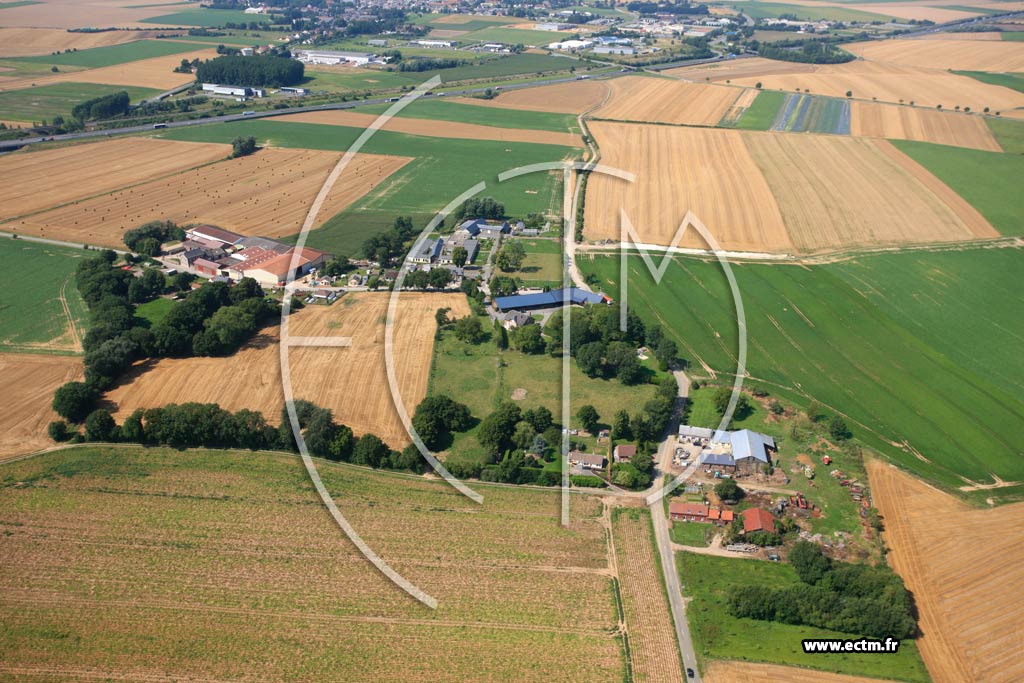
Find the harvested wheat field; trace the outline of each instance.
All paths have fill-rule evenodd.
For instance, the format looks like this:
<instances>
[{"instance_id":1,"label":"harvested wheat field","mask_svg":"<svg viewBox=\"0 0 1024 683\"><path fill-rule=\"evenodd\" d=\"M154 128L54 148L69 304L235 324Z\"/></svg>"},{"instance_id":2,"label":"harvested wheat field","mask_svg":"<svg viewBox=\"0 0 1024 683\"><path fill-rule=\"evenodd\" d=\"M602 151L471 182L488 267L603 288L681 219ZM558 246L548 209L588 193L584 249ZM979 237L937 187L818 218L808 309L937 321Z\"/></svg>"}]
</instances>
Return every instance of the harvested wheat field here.
<instances>
[{"instance_id":1,"label":"harvested wheat field","mask_svg":"<svg viewBox=\"0 0 1024 683\"><path fill-rule=\"evenodd\" d=\"M69 356L0 353L0 393L4 398L5 409L0 412L0 460L48 447L54 443L46 436L47 424L59 418L50 407L55 390L65 382L82 379L82 358Z\"/></svg>"},{"instance_id":2,"label":"harvested wheat field","mask_svg":"<svg viewBox=\"0 0 1024 683\"><path fill-rule=\"evenodd\" d=\"M748 107L753 103L757 96L759 91L755 89L743 89L739 97L724 115L722 120L723 124L732 124L736 123Z\"/></svg>"},{"instance_id":3,"label":"harvested wheat field","mask_svg":"<svg viewBox=\"0 0 1024 683\"><path fill-rule=\"evenodd\" d=\"M492 140L511 142L538 143L576 147L583 145L581 137L575 134L536 130L504 128L448 121L398 117L392 117L382 128L386 130L413 135L459 139ZM288 115L275 120L366 128L376 121L380 116L373 114L366 114L350 111L319 111Z\"/></svg>"},{"instance_id":4,"label":"harvested wheat field","mask_svg":"<svg viewBox=\"0 0 1024 683\"><path fill-rule=\"evenodd\" d=\"M608 102L593 113L595 118L643 122L698 125L716 125L740 95L740 89L721 86L690 83L659 78L637 77L626 77L612 80L609 84L611 96Z\"/></svg>"},{"instance_id":5,"label":"harvested wheat field","mask_svg":"<svg viewBox=\"0 0 1024 683\"><path fill-rule=\"evenodd\" d=\"M655 683L671 683L684 680L675 629L667 598L661 588L663 584L655 559L653 531L648 510L634 509L613 509L612 532L615 560L619 577L622 606L629 642L634 680Z\"/></svg>"},{"instance_id":6,"label":"harvested wheat field","mask_svg":"<svg viewBox=\"0 0 1024 683\"><path fill-rule=\"evenodd\" d=\"M922 636L916 641L934 683L961 683L965 681L1008 683L1024 680L1024 660L1010 654L1018 651L1024 620L1018 597L1024 578L1024 503L1009 505L992 510L975 509L882 461L872 460L866 463L874 501L883 517L889 564L902 576L915 599Z\"/></svg>"},{"instance_id":7,"label":"harvested wheat field","mask_svg":"<svg viewBox=\"0 0 1024 683\"><path fill-rule=\"evenodd\" d=\"M927 68L1003 72L1024 71L1024 42L1014 41L974 41L933 39L929 40L899 40L877 41L844 45L844 49L867 60Z\"/></svg>"},{"instance_id":8,"label":"harvested wheat field","mask_svg":"<svg viewBox=\"0 0 1024 683\"><path fill-rule=\"evenodd\" d=\"M130 62L104 67L57 74L50 76L40 76L0 81L0 91L18 90L38 86L69 82L142 87L166 90L194 81L195 77L190 73L176 73L172 70L180 64L182 59L212 59L218 56L215 49L202 46L194 51Z\"/></svg>"},{"instance_id":9,"label":"harvested wheat field","mask_svg":"<svg viewBox=\"0 0 1024 683\"><path fill-rule=\"evenodd\" d=\"M54 52L72 49L81 50L118 44L155 37L166 32L157 30L121 31L110 31L90 33L76 32L72 33L62 29L38 28L0 28L0 57L6 58L50 54Z\"/></svg>"},{"instance_id":10,"label":"harvested wheat field","mask_svg":"<svg viewBox=\"0 0 1024 683\"><path fill-rule=\"evenodd\" d=\"M875 99L891 103L914 102L917 106L934 107L939 104L948 109L959 106L981 111L986 107L1005 113L1017 107L1024 107L1024 94L1008 88L987 84L969 77L957 75L943 70L860 60L844 64L816 66L813 72L735 78L733 82L748 86L761 82L765 89L792 91L805 88L814 94L842 97L849 91L854 99L865 100Z\"/></svg>"},{"instance_id":11,"label":"harvested wheat field","mask_svg":"<svg viewBox=\"0 0 1024 683\"><path fill-rule=\"evenodd\" d=\"M881 679L839 674L817 670L811 670L793 667L761 663L714 660L709 663L702 679L707 683L886 683Z\"/></svg>"},{"instance_id":12,"label":"harvested wheat field","mask_svg":"<svg viewBox=\"0 0 1024 683\"><path fill-rule=\"evenodd\" d=\"M373 432L397 449L410 443L389 393L384 356L384 324L390 295L386 293L349 293L331 306L309 306L291 317L289 334L296 336L351 336L351 348L293 348L289 350L292 387L296 398L307 399L332 410L336 419L352 428L356 434ZM191 401L219 403L224 409L235 410L246 408L259 411L270 421L277 424L284 401L280 375L278 328L269 329L230 358L163 359L138 365L121 385L106 396L116 407L118 422L136 409ZM439 307L449 307L454 318L470 314L464 295L404 293L400 296L396 317L394 362L401 393L410 416L426 393L435 329L434 314Z\"/></svg>"},{"instance_id":13,"label":"harvested wheat field","mask_svg":"<svg viewBox=\"0 0 1024 683\"><path fill-rule=\"evenodd\" d=\"M492 100L473 98L453 98L452 101L481 106L571 114L580 114L603 102L608 92L608 87L605 83L589 80L585 80L502 92Z\"/></svg>"},{"instance_id":14,"label":"harvested wheat field","mask_svg":"<svg viewBox=\"0 0 1024 683\"><path fill-rule=\"evenodd\" d=\"M930 21L938 23L967 19L979 16L981 12L966 11L960 8L956 9L912 3L874 3L845 4L837 5L847 9L895 17L901 19L923 21Z\"/></svg>"},{"instance_id":15,"label":"harvested wheat field","mask_svg":"<svg viewBox=\"0 0 1024 683\"><path fill-rule=\"evenodd\" d=\"M680 78L697 82L708 80L716 82L746 77L757 77L767 75L777 75L807 73L814 70L814 65L779 61L758 57L739 60L719 62L669 69L663 73Z\"/></svg>"},{"instance_id":16,"label":"harvested wheat field","mask_svg":"<svg viewBox=\"0 0 1024 683\"><path fill-rule=\"evenodd\" d=\"M124 231L148 221L158 219L182 223L205 222L244 234L278 238L297 233L325 179L341 157L339 153L296 149L266 148L250 156L219 162L74 203L9 223L5 227L21 233L108 246L121 245ZM317 227L381 183L411 159L401 157L358 154L349 163L318 213Z\"/></svg>"},{"instance_id":17,"label":"harvested wheat field","mask_svg":"<svg viewBox=\"0 0 1024 683\"><path fill-rule=\"evenodd\" d=\"M939 192L944 186L928 172L893 148L889 142L834 136L792 135L765 133L746 133L744 138L753 160L759 166L784 218L791 239L800 251L810 252L855 246L958 241L999 236L980 214L965 203L952 203L953 193L943 196Z\"/></svg>"},{"instance_id":18,"label":"harvested wheat field","mask_svg":"<svg viewBox=\"0 0 1024 683\"><path fill-rule=\"evenodd\" d=\"M965 32L957 33L934 33L923 35L918 39L929 40L954 40L977 41L1002 41L1002 33L997 31L985 32Z\"/></svg>"},{"instance_id":19,"label":"harvested wheat field","mask_svg":"<svg viewBox=\"0 0 1024 683\"><path fill-rule=\"evenodd\" d=\"M23 151L0 156L0 175L6 180L0 186L0 221L13 218L176 173L230 156L232 146L223 144L182 142L144 138L129 137L120 139L35 151Z\"/></svg>"},{"instance_id":20,"label":"harvested wheat field","mask_svg":"<svg viewBox=\"0 0 1024 683\"><path fill-rule=\"evenodd\" d=\"M144 19L170 13L182 8L194 8L194 5L144 3L137 0L40 0L29 4L2 9L2 22L5 27L33 27L59 29L90 27L105 27L153 29L153 24L138 23Z\"/></svg>"},{"instance_id":21,"label":"harvested wheat field","mask_svg":"<svg viewBox=\"0 0 1024 683\"><path fill-rule=\"evenodd\" d=\"M990 129L983 118L964 114L880 103L853 102L851 108L851 135L856 136L926 141L940 144L1000 152L1001 148L993 136Z\"/></svg>"},{"instance_id":22,"label":"harvested wheat field","mask_svg":"<svg viewBox=\"0 0 1024 683\"><path fill-rule=\"evenodd\" d=\"M597 173L591 174L585 206L585 236L592 240L608 239L618 241L620 237L620 207L625 209L635 229L645 243L669 245L687 211L693 211L724 249L736 251L787 251L794 248L771 190L746 148L741 133L733 130L628 124L592 121L590 127L602 151L602 164L636 173L635 183ZM686 232L680 246L701 249L709 248L698 233L691 229Z\"/></svg>"}]
</instances>

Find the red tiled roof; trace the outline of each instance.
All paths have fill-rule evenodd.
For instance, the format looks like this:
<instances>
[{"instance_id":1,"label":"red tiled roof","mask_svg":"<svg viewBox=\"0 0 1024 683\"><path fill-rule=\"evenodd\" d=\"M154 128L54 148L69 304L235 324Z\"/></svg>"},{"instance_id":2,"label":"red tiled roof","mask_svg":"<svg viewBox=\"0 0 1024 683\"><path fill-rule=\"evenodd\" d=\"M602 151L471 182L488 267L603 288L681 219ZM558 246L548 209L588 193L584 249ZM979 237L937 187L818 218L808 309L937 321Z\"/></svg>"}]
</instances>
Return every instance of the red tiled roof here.
<instances>
[{"instance_id":1,"label":"red tiled roof","mask_svg":"<svg viewBox=\"0 0 1024 683\"><path fill-rule=\"evenodd\" d=\"M636 453L637 449L636 445L628 444L623 444L615 447L615 456L622 458L632 458Z\"/></svg>"},{"instance_id":2,"label":"red tiled roof","mask_svg":"<svg viewBox=\"0 0 1024 683\"><path fill-rule=\"evenodd\" d=\"M743 512L744 533L748 533L756 531L774 531L774 518L768 511L758 508L752 508Z\"/></svg>"},{"instance_id":3,"label":"red tiled roof","mask_svg":"<svg viewBox=\"0 0 1024 683\"><path fill-rule=\"evenodd\" d=\"M671 502L669 510L670 516L679 515L706 517L709 515L709 509L707 505L695 503L675 502Z\"/></svg>"},{"instance_id":4,"label":"red tiled roof","mask_svg":"<svg viewBox=\"0 0 1024 683\"><path fill-rule=\"evenodd\" d=\"M734 520L734 515L733 511L729 510L722 510L721 517L722 521L731 522Z\"/></svg>"}]
</instances>

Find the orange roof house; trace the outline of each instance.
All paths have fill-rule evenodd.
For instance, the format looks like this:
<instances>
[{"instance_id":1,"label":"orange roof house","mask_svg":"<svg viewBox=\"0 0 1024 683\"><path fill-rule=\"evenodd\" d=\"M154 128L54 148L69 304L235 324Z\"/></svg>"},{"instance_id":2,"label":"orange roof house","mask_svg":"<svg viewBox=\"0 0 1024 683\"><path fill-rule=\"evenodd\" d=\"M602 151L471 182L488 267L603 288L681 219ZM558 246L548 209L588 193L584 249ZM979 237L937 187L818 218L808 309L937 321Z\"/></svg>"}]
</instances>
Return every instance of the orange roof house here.
<instances>
[{"instance_id":1,"label":"orange roof house","mask_svg":"<svg viewBox=\"0 0 1024 683\"><path fill-rule=\"evenodd\" d=\"M774 532L774 525L775 519L768 511L758 508L752 508L741 513L743 517L744 533L748 533L762 531Z\"/></svg>"}]
</instances>

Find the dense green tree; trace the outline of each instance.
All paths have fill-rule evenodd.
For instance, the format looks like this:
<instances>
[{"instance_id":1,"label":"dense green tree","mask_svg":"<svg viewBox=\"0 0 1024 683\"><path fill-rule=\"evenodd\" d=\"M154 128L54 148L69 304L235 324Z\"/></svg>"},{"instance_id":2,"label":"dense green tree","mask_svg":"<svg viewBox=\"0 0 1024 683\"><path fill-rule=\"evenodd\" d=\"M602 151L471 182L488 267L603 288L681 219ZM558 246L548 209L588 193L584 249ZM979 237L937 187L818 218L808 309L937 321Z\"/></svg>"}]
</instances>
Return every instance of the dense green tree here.
<instances>
[{"instance_id":1,"label":"dense green tree","mask_svg":"<svg viewBox=\"0 0 1024 683\"><path fill-rule=\"evenodd\" d=\"M525 258L526 253L522 244L517 240L508 240L499 252L496 258L496 264L502 271L509 272L516 271L520 269Z\"/></svg>"},{"instance_id":2,"label":"dense green tree","mask_svg":"<svg viewBox=\"0 0 1024 683\"><path fill-rule=\"evenodd\" d=\"M789 562L793 567L802 581L809 584L814 584L821 580L831 568L831 561L825 556L821 547L816 544L806 541L799 541L791 548L788 558Z\"/></svg>"},{"instance_id":3,"label":"dense green tree","mask_svg":"<svg viewBox=\"0 0 1024 683\"><path fill-rule=\"evenodd\" d=\"M593 405L585 404L578 409L576 416L584 430L591 433L594 433L598 424L600 417Z\"/></svg>"},{"instance_id":4,"label":"dense green tree","mask_svg":"<svg viewBox=\"0 0 1024 683\"><path fill-rule=\"evenodd\" d=\"M494 329L493 336L496 346L499 351L503 351L507 349L509 345L509 340L507 332L499 320L495 319L493 325Z\"/></svg>"},{"instance_id":5,"label":"dense green tree","mask_svg":"<svg viewBox=\"0 0 1024 683\"><path fill-rule=\"evenodd\" d=\"M243 87L278 87L295 85L301 82L304 76L304 65L299 61L273 55L260 55L247 57L231 55L226 55L202 62L197 66L196 78L199 82L226 84Z\"/></svg>"},{"instance_id":6,"label":"dense green tree","mask_svg":"<svg viewBox=\"0 0 1024 683\"><path fill-rule=\"evenodd\" d=\"M851 438L852 434L844 420L837 415L830 418L828 425L828 430L831 437L838 441L845 441Z\"/></svg>"},{"instance_id":7,"label":"dense green tree","mask_svg":"<svg viewBox=\"0 0 1024 683\"><path fill-rule=\"evenodd\" d=\"M576 351L576 361L578 368L587 376L593 378L602 376L604 372L604 360L605 346L603 342L595 341L583 345Z\"/></svg>"},{"instance_id":8,"label":"dense green tree","mask_svg":"<svg viewBox=\"0 0 1024 683\"><path fill-rule=\"evenodd\" d=\"M66 421L62 420L57 420L49 423L47 431L49 437L56 442L64 442L70 439L73 433Z\"/></svg>"},{"instance_id":9,"label":"dense green tree","mask_svg":"<svg viewBox=\"0 0 1024 683\"><path fill-rule=\"evenodd\" d=\"M730 478L721 480L714 488L715 494L723 501L740 501L745 495L744 491L738 485L735 480Z\"/></svg>"},{"instance_id":10,"label":"dense green tree","mask_svg":"<svg viewBox=\"0 0 1024 683\"><path fill-rule=\"evenodd\" d=\"M256 138L252 136L246 137L237 137L232 140L232 145L233 151L231 156L235 158L247 156L253 154L257 149L257 145Z\"/></svg>"},{"instance_id":11,"label":"dense green tree","mask_svg":"<svg viewBox=\"0 0 1024 683\"><path fill-rule=\"evenodd\" d=\"M489 415L483 419L477 433L478 440L492 458L497 457L509 448L516 424L522 419L521 409L515 404L506 400Z\"/></svg>"},{"instance_id":12,"label":"dense green tree","mask_svg":"<svg viewBox=\"0 0 1024 683\"><path fill-rule=\"evenodd\" d=\"M627 411L621 409L616 412L612 422L611 433L612 438L616 440L629 439L633 437L630 427L630 419Z\"/></svg>"},{"instance_id":13,"label":"dense green tree","mask_svg":"<svg viewBox=\"0 0 1024 683\"><path fill-rule=\"evenodd\" d=\"M380 438L373 434L365 434L356 442L352 455L352 462L356 464L378 468L386 461L390 454L390 449L383 442Z\"/></svg>"},{"instance_id":14,"label":"dense green tree","mask_svg":"<svg viewBox=\"0 0 1024 683\"><path fill-rule=\"evenodd\" d=\"M541 335L541 329L539 325L533 324L516 327L512 332L511 337L511 345L516 349L524 353L531 354L538 354L544 352L545 348L545 343Z\"/></svg>"},{"instance_id":15,"label":"dense green tree","mask_svg":"<svg viewBox=\"0 0 1024 683\"><path fill-rule=\"evenodd\" d=\"M89 441L111 441L115 440L115 434L117 426L115 421L108 410L104 409L96 409L87 416L85 420L85 438Z\"/></svg>"},{"instance_id":16,"label":"dense green tree","mask_svg":"<svg viewBox=\"0 0 1024 683\"><path fill-rule=\"evenodd\" d=\"M461 268L465 265L468 259L468 251L462 246L456 246L452 252L452 258L454 265Z\"/></svg>"},{"instance_id":17,"label":"dense green tree","mask_svg":"<svg viewBox=\"0 0 1024 683\"><path fill-rule=\"evenodd\" d=\"M523 419L530 423L536 432L542 433L551 428L554 423L554 419L550 410L543 405L538 407L525 410L522 415Z\"/></svg>"},{"instance_id":18,"label":"dense green tree","mask_svg":"<svg viewBox=\"0 0 1024 683\"><path fill-rule=\"evenodd\" d=\"M457 339L466 343L473 344L479 344L486 338L486 334L478 317L470 315L455 321L453 331Z\"/></svg>"}]
</instances>

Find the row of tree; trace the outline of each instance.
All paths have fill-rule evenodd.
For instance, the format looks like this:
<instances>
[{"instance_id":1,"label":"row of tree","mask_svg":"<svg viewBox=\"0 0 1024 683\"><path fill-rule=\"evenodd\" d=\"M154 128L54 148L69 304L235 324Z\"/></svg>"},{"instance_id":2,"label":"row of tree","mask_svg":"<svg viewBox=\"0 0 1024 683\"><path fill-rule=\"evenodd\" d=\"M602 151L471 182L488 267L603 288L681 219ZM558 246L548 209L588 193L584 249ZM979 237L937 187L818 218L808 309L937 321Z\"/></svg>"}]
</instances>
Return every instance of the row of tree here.
<instances>
[{"instance_id":1,"label":"row of tree","mask_svg":"<svg viewBox=\"0 0 1024 683\"><path fill-rule=\"evenodd\" d=\"M215 83L249 87L278 87L296 85L304 79L304 65L299 61L274 55L257 55L246 57L231 55L224 55L211 60L206 60L198 65L196 75L198 81L206 83Z\"/></svg>"},{"instance_id":2,"label":"row of tree","mask_svg":"<svg viewBox=\"0 0 1024 683\"><path fill-rule=\"evenodd\" d=\"M110 119L127 113L130 106L130 98L126 90L89 99L74 106L71 111L72 117L81 122L86 121Z\"/></svg>"},{"instance_id":3,"label":"row of tree","mask_svg":"<svg viewBox=\"0 0 1024 683\"><path fill-rule=\"evenodd\" d=\"M760 585L740 586L729 596L729 610L733 616L785 623L806 625L875 638L893 637L901 639L912 637L917 630L913 602L900 577L885 565L873 566L834 561L825 556L820 546L806 541L798 541L791 550L788 559L802 582L779 588Z\"/></svg>"}]
</instances>

